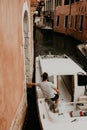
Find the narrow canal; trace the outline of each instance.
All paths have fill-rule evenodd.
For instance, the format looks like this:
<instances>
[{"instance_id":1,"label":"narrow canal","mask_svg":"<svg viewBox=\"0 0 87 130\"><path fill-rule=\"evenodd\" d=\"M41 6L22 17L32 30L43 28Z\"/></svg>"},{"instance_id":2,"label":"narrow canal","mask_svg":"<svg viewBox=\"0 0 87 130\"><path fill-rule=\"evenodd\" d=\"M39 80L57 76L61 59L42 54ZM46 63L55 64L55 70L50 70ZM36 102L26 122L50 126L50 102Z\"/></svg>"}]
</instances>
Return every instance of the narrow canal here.
<instances>
[{"instance_id":1,"label":"narrow canal","mask_svg":"<svg viewBox=\"0 0 87 130\"><path fill-rule=\"evenodd\" d=\"M35 47L34 53L35 57L39 55L49 54L50 51L52 54L56 54L60 55L65 54L72 58L77 64L79 64L87 73L87 59L83 56L79 50L78 51L77 45L81 43L81 42L72 38L73 37L66 36L62 34L50 32L43 32L39 29L36 29L35 33L34 34L34 49ZM28 108L26 115L25 121L24 123L23 130L41 130L40 124L38 120L39 119L38 116L36 101L35 87L34 89L34 86L31 90L31 88L29 89L28 87L27 92ZM35 77L33 77L33 81L35 81Z\"/></svg>"},{"instance_id":2,"label":"narrow canal","mask_svg":"<svg viewBox=\"0 0 87 130\"><path fill-rule=\"evenodd\" d=\"M72 58L75 62L81 66L86 72L87 70L87 59L83 56L79 50L78 51L77 45L81 43L81 42L73 38L72 37L57 33L48 32L44 32L39 29L36 29L36 33L37 35L35 37L35 56L46 54L49 54L50 51L52 54L56 54L60 55L65 54Z\"/></svg>"}]
</instances>

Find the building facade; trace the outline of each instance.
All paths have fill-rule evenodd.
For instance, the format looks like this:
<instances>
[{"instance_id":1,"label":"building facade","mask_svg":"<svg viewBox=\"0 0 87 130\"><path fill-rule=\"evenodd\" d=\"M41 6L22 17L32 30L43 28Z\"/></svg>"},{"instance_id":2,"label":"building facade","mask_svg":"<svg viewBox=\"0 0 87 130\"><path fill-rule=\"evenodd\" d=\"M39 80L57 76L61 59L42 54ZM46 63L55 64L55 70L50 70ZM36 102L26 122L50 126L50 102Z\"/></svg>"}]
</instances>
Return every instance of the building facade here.
<instances>
[{"instance_id":1,"label":"building facade","mask_svg":"<svg viewBox=\"0 0 87 130\"><path fill-rule=\"evenodd\" d=\"M87 32L87 0L45 0L45 4L43 14L44 18L43 23L46 25L53 27L55 33L56 32L63 33L67 35L69 35L77 39L82 41L86 41L87 39L87 34L86 36Z\"/></svg>"},{"instance_id":2,"label":"building facade","mask_svg":"<svg viewBox=\"0 0 87 130\"><path fill-rule=\"evenodd\" d=\"M33 1L27 0L6 0L0 0L0 130L21 130L24 120L26 112L27 104L26 84L26 80L32 80L33 72L34 49L32 48L34 47L33 42L33 11L31 5L34 0Z\"/></svg>"},{"instance_id":3,"label":"building facade","mask_svg":"<svg viewBox=\"0 0 87 130\"><path fill-rule=\"evenodd\" d=\"M54 20L55 6L55 0L44 0L45 5L43 11L43 15L44 17L43 22L44 24L52 27L53 29Z\"/></svg>"},{"instance_id":4,"label":"building facade","mask_svg":"<svg viewBox=\"0 0 87 130\"><path fill-rule=\"evenodd\" d=\"M86 36L87 32L87 0L55 0L55 5L56 9L55 7L54 23L54 31L56 32L63 33L67 35L69 35L77 39L82 41L86 41L87 39L87 34Z\"/></svg>"}]
</instances>

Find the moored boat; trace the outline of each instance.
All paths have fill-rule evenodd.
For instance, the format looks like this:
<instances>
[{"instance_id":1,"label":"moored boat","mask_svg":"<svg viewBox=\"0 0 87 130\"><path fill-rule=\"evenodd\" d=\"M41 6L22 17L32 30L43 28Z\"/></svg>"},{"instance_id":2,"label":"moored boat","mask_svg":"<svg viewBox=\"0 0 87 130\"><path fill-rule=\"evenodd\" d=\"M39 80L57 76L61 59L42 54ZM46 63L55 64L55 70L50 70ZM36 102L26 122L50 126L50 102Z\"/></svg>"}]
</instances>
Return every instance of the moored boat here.
<instances>
[{"instance_id":1,"label":"moored boat","mask_svg":"<svg viewBox=\"0 0 87 130\"><path fill-rule=\"evenodd\" d=\"M41 124L43 128L43 130L51 130L55 129L56 130L61 129L74 130L80 129L81 130L86 130L87 128L87 90L86 86L87 80L87 75L85 71L71 59L67 56L65 55L61 56L57 55L53 55L49 54L51 55L45 55L36 57L36 82L41 82L41 75L43 72L47 72L49 76L49 80L55 84L58 88L60 92L58 108L58 111L56 112L51 111L50 106L51 104L46 101L42 92L38 86L36 87L37 97L37 102Z\"/></svg>"},{"instance_id":2,"label":"moored boat","mask_svg":"<svg viewBox=\"0 0 87 130\"><path fill-rule=\"evenodd\" d=\"M46 31L51 32L53 31L53 28L49 26L43 26L42 28L41 26L41 30L44 32L48 32Z\"/></svg>"},{"instance_id":3,"label":"moored boat","mask_svg":"<svg viewBox=\"0 0 87 130\"><path fill-rule=\"evenodd\" d=\"M85 43L81 44L80 43L77 47L83 55L87 58L87 40Z\"/></svg>"}]
</instances>

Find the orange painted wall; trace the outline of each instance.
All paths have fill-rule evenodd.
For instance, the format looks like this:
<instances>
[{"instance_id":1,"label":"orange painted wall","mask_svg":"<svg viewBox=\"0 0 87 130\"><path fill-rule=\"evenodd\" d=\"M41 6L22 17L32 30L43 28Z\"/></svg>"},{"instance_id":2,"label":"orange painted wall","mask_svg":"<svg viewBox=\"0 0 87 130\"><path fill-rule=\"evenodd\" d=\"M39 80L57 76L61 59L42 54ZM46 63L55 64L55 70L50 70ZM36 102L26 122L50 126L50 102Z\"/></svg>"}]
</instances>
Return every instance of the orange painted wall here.
<instances>
[{"instance_id":1,"label":"orange painted wall","mask_svg":"<svg viewBox=\"0 0 87 130\"><path fill-rule=\"evenodd\" d=\"M15 115L20 102L25 90L24 89L24 58L22 48L23 39L22 36L22 11L23 5L25 1L28 1L28 5L30 10L30 0L0 0L0 130L9 130L10 127ZM32 32L32 25L30 29ZM33 43L31 39L31 44ZM32 53L31 51L31 55L32 57Z\"/></svg>"}]
</instances>

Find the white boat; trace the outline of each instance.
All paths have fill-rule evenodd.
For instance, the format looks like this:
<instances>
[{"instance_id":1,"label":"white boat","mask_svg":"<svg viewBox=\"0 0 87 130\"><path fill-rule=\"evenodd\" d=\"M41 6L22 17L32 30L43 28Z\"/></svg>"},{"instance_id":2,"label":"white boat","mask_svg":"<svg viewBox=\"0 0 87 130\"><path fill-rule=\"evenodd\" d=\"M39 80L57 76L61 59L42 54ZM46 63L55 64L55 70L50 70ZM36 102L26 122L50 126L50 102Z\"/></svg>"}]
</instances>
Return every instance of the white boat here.
<instances>
[{"instance_id":1,"label":"white boat","mask_svg":"<svg viewBox=\"0 0 87 130\"><path fill-rule=\"evenodd\" d=\"M44 26L40 28L42 29L40 30L45 31L53 31L53 28L49 26Z\"/></svg>"},{"instance_id":2,"label":"white boat","mask_svg":"<svg viewBox=\"0 0 87 130\"><path fill-rule=\"evenodd\" d=\"M83 55L87 58L87 40L85 43L81 44L80 43L77 47Z\"/></svg>"},{"instance_id":3,"label":"white boat","mask_svg":"<svg viewBox=\"0 0 87 130\"><path fill-rule=\"evenodd\" d=\"M45 56L40 56L36 57L36 82L41 82L41 75L43 72L47 72L49 76L49 80L53 82L58 88L60 92L58 108L58 112L52 112L50 109L49 105L46 101L42 92L38 86L36 88L37 98L37 102L39 114L40 121L43 130L64 130L62 129L71 130L87 130L87 94L85 93L87 90L85 82L86 80L87 83L87 77L86 72L71 59L67 56L65 55L61 56L57 55L43 55ZM81 80L81 78L85 79L85 81L84 80Z\"/></svg>"}]
</instances>

